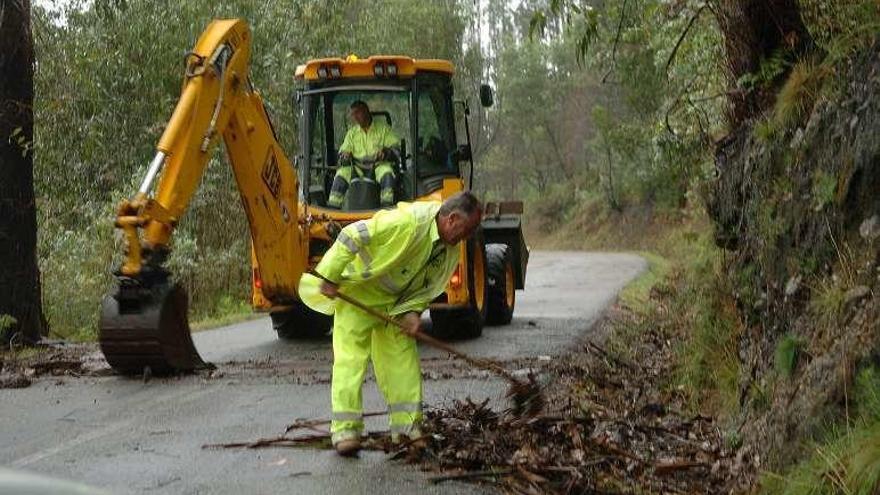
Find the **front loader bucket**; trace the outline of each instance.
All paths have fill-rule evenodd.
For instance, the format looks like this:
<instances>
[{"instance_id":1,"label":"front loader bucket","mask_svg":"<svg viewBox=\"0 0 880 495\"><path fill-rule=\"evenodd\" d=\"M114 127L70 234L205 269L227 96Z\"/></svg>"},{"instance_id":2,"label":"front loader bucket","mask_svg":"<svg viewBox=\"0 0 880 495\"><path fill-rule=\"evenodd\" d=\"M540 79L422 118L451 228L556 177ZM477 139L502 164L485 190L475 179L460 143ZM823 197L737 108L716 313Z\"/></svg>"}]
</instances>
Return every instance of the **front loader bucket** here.
<instances>
[{"instance_id":1,"label":"front loader bucket","mask_svg":"<svg viewBox=\"0 0 880 495\"><path fill-rule=\"evenodd\" d=\"M151 290L121 287L116 292L105 297L103 301L99 332L100 347L108 362L115 371L122 374L143 374L148 366L151 374L162 375L213 368L210 364L204 362L195 349L188 324L188 298L185 290L178 285L157 287Z\"/></svg>"}]
</instances>

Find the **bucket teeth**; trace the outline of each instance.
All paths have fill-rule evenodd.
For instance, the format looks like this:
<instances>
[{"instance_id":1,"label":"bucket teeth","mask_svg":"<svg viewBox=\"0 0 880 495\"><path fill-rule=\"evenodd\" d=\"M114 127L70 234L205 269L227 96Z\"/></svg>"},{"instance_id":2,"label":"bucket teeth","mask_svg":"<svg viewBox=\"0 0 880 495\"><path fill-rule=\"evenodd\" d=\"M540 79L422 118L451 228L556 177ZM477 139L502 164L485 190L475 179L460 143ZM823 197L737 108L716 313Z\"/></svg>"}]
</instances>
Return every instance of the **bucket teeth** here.
<instances>
[{"instance_id":1,"label":"bucket teeth","mask_svg":"<svg viewBox=\"0 0 880 495\"><path fill-rule=\"evenodd\" d=\"M178 285L164 285L148 290L139 287L123 286L103 299L99 333L100 348L111 367L118 373L131 375L144 373L146 368L154 375L164 375L182 372L189 372L213 367L209 363L205 363L196 350L192 340L187 318L188 300L185 290Z\"/></svg>"}]
</instances>

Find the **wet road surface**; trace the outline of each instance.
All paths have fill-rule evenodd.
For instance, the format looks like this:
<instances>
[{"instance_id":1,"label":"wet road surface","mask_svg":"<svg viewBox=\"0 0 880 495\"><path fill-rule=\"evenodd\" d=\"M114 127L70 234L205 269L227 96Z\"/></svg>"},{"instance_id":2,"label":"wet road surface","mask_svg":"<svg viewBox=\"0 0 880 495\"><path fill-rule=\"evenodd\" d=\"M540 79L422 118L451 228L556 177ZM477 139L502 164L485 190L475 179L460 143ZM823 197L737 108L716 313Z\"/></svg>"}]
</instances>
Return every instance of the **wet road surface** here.
<instances>
[{"instance_id":1,"label":"wet road surface","mask_svg":"<svg viewBox=\"0 0 880 495\"><path fill-rule=\"evenodd\" d=\"M252 440L279 435L295 419L329 417L330 342L294 342L277 340L267 317L255 320L194 335L201 356L219 366L215 372L179 378L142 380L119 377L44 378L25 389L0 391L0 465L81 482L121 494L227 494L318 493L325 494L482 493L480 486L451 482L433 485L426 482L426 474L374 452L363 452L359 459L341 459L331 451L314 449L202 450L202 444ZM487 327L479 340L455 343L463 352L506 361L511 368L554 359L585 335L623 286L647 267L643 259L635 255L574 252L533 252L525 291L518 292L513 324L502 327ZM427 408L467 397L502 404L506 384L483 372L470 370L440 352L422 347L425 399ZM368 378L364 392L365 412L385 409L372 378ZM385 417L367 418L367 430L386 430Z\"/></svg>"}]
</instances>

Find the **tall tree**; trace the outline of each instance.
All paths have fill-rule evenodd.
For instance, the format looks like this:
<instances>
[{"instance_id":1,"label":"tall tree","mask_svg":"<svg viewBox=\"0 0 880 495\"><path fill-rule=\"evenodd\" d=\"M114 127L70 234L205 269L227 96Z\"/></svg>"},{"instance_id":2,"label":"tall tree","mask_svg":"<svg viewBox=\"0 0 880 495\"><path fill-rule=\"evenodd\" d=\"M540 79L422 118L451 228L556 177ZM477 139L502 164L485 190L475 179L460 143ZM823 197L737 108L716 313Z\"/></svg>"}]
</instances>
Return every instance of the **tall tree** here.
<instances>
[{"instance_id":1,"label":"tall tree","mask_svg":"<svg viewBox=\"0 0 880 495\"><path fill-rule=\"evenodd\" d=\"M30 0L0 0L0 332L5 341L20 333L27 341L35 341L48 332L42 312L40 281L37 257L36 209L34 192L32 140L33 133L34 55L30 18Z\"/></svg>"}]
</instances>

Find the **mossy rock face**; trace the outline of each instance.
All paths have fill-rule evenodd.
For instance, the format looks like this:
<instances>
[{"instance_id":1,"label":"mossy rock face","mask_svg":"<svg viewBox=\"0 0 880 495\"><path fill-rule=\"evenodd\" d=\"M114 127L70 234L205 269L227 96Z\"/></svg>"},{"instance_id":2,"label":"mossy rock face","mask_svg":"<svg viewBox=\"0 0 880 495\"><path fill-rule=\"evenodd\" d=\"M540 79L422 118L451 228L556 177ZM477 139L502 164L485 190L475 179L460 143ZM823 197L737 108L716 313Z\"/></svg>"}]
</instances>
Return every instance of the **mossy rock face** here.
<instances>
[{"instance_id":1,"label":"mossy rock face","mask_svg":"<svg viewBox=\"0 0 880 495\"><path fill-rule=\"evenodd\" d=\"M736 295L741 319L749 329L740 342L740 358L753 369L742 378L741 390L754 390L757 383L775 383L765 390L768 400L745 400L742 405L754 426L744 428L744 441L753 445L771 465L789 463L797 450L791 446L815 433L818 417L834 416L842 401L838 391L851 386L854 365L870 355L880 355L880 337L861 321L878 321L880 242L859 231L880 211L880 42L869 49L834 68L836 84L847 89L834 95L824 94L802 111L805 117L786 127L769 117L744 125L719 143L716 152L717 177L707 194L707 207L716 227L716 243L729 251L727 274ZM830 309L829 294L848 294L862 286L871 291L859 299L846 297L836 314L816 314Z\"/></svg>"}]
</instances>

